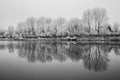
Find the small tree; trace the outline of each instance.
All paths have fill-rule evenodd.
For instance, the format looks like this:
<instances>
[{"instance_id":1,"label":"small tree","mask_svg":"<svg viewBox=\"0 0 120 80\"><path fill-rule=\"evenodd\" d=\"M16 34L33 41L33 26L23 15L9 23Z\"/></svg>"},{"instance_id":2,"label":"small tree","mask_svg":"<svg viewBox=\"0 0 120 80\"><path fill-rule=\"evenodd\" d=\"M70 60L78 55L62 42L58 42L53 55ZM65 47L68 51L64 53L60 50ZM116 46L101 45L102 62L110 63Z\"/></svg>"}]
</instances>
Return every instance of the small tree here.
<instances>
[{"instance_id":1,"label":"small tree","mask_svg":"<svg viewBox=\"0 0 120 80\"><path fill-rule=\"evenodd\" d=\"M4 29L0 28L0 37L4 37L6 32Z\"/></svg>"},{"instance_id":2,"label":"small tree","mask_svg":"<svg viewBox=\"0 0 120 80\"><path fill-rule=\"evenodd\" d=\"M115 23L113 27L113 29L115 32L119 32L120 23L119 25L119 23Z\"/></svg>"}]
</instances>

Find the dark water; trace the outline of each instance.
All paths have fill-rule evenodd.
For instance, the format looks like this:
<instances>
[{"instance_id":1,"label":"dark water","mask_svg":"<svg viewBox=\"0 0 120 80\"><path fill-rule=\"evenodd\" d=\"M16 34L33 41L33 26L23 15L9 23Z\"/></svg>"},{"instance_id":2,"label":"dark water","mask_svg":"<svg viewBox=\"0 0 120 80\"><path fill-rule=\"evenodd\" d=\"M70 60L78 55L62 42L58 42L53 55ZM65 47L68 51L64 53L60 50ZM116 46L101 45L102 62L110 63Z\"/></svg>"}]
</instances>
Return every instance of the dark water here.
<instances>
[{"instance_id":1,"label":"dark water","mask_svg":"<svg viewBox=\"0 0 120 80\"><path fill-rule=\"evenodd\" d=\"M18 42L16 41L12 42L0 41L0 80L120 80L120 45L116 44L114 45L113 43L112 45L108 44L87 44L75 43L61 42L63 43L43 42L30 41Z\"/></svg>"}]
</instances>

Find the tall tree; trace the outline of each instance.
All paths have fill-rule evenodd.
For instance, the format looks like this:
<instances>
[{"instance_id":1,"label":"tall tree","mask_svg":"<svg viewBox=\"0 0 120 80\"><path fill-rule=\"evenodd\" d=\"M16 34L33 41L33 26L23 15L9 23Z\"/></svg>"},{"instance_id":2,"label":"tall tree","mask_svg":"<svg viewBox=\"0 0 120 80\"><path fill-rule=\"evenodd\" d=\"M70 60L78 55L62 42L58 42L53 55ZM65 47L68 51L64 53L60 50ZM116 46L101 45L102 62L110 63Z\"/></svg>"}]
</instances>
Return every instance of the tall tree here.
<instances>
[{"instance_id":1,"label":"tall tree","mask_svg":"<svg viewBox=\"0 0 120 80\"><path fill-rule=\"evenodd\" d=\"M35 32L35 18L31 17L30 17L28 18L27 18L26 22L28 29L29 35L31 35L35 36L36 35Z\"/></svg>"},{"instance_id":2,"label":"tall tree","mask_svg":"<svg viewBox=\"0 0 120 80\"><path fill-rule=\"evenodd\" d=\"M36 22L37 27L36 30L37 34L45 34L43 35L48 34L47 31L47 29L48 31L50 27L49 27L52 21L52 19L48 17L41 17L37 19Z\"/></svg>"},{"instance_id":3,"label":"tall tree","mask_svg":"<svg viewBox=\"0 0 120 80\"><path fill-rule=\"evenodd\" d=\"M16 34L20 37L26 37L28 34L28 28L26 23L24 22L19 22L17 27Z\"/></svg>"},{"instance_id":4,"label":"tall tree","mask_svg":"<svg viewBox=\"0 0 120 80\"><path fill-rule=\"evenodd\" d=\"M88 28L86 31L90 33L91 33L91 31L94 27L95 32L96 30L99 35L101 28L102 30L102 26L103 28L105 23L106 24L108 20L108 18L107 14L106 9L100 8L95 8L93 9L88 9L88 10L84 12L83 17L83 22Z\"/></svg>"},{"instance_id":5,"label":"tall tree","mask_svg":"<svg viewBox=\"0 0 120 80\"><path fill-rule=\"evenodd\" d=\"M84 23L86 27L86 31L89 33L91 33L91 28L92 26L93 16L92 12L89 8L88 10L84 12L83 17L83 23Z\"/></svg>"},{"instance_id":6,"label":"tall tree","mask_svg":"<svg viewBox=\"0 0 120 80\"><path fill-rule=\"evenodd\" d=\"M108 18L107 14L106 9L100 8L95 8L93 9L92 10L93 16L95 27L95 29L99 35L100 31L104 24L106 24L108 20Z\"/></svg>"}]
</instances>

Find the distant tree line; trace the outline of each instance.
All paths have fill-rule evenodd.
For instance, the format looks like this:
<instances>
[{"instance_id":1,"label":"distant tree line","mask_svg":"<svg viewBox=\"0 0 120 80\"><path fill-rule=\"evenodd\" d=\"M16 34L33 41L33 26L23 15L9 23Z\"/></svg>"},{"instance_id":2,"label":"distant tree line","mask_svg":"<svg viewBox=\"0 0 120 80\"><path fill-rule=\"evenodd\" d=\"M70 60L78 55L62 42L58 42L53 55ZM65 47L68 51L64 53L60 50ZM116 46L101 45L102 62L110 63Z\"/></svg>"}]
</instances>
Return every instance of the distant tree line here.
<instances>
[{"instance_id":1,"label":"distant tree line","mask_svg":"<svg viewBox=\"0 0 120 80\"><path fill-rule=\"evenodd\" d=\"M26 21L22 22L19 22L16 28L16 29L12 26L8 27L8 29L6 30L0 29L0 37L17 38L27 38L31 37L35 38L46 37L55 37L62 36L60 37L73 36L78 36L76 37L83 35L89 35L93 34L95 35L112 34L118 34L120 33L119 29L120 25L117 23L116 23L111 27L112 26L108 23L109 17L108 17L106 9L100 8L93 8L95 9L90 9L86 10L83 14L82 19L76 18L72 18L69 20L66 19L62 17L60 17L54 20L52 18L46 17L42 17L35 19L37 18L31 17L27 18Z\"/></svg>"}]
</instances>

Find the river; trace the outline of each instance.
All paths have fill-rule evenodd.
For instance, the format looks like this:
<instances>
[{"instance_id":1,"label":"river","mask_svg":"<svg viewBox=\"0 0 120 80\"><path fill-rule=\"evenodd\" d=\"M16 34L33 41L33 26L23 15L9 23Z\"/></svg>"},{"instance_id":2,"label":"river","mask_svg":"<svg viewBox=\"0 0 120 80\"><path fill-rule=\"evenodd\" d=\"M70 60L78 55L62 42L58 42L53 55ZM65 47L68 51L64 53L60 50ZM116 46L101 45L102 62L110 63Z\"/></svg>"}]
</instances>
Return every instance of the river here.
<instances>
[{"instance_id":1,"label":"river","mask_svg":"<svg viewBox=\"0 0 120 80\"><path fill-rule=\"evenodd\" d=\"M120 45L116 44L103 44L83 43L71 42L59 42L31 41L0 41L0 80L120 80Z\"/></svg>"}]
</instances>

